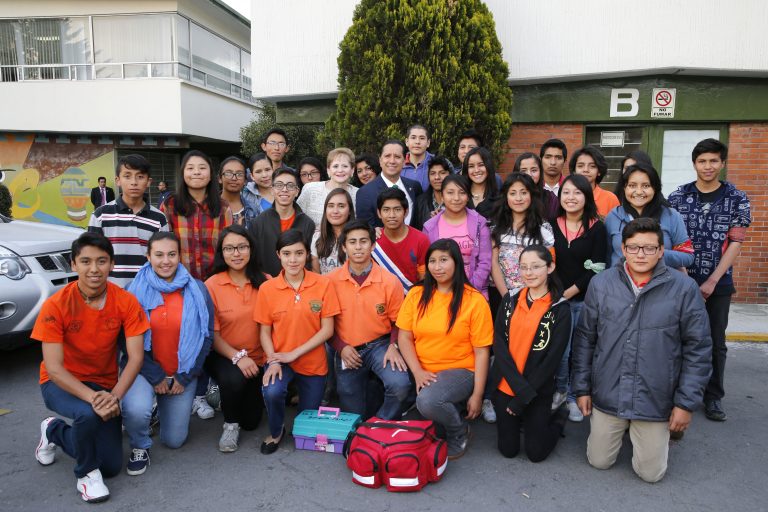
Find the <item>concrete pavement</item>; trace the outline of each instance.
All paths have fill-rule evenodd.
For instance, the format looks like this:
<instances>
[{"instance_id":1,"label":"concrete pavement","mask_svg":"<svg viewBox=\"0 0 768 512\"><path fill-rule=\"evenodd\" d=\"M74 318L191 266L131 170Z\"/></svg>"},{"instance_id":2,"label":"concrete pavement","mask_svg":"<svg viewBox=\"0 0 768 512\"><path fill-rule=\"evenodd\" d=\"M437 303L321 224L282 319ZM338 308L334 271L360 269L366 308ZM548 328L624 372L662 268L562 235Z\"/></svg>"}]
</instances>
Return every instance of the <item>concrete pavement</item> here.
<instances>
[{"instance_id":1,"label":"concrete pavement","mask_svg":"<svg viewBox=\"0 0 768 512\"><path fill-rule=\"evenodd\" d=\"M266 433L265 422L254 432L243 432L237 453L221 454L216 448L223 421L220 413L206 422L193 416L188 444L175 451L158 446L151 450L152 462L145 475L131 478L124 473L106 482L112 494L110 501L100 505L85 505L76 494L72 460L59 450L56 463L45 468L36 463L33 452L39 437L39 422L48 415L37 386L40 351L38 346L0 355L0 408L12 410L0 418L0 511L66 511L86 509L109 511L232 511L236 510L325 511L337 510L454 511L634 511L661 510L665 512L721 510L735 511L768 511L766 475L768 464L768 344L730 343L724 405L730 418L724 423L710 422L698 411L683 441L671 443L668 475L659 484L645 484L631 470L631 451L627 437L615 467L604 472L590 468L585 457L589 423L568 424L565 436L547 461L534 465L523 456L511 460L502 458L495 449L496 428L477 420L473 426L474 438L465 457L449 463L444 479L415 494L396 494L354 486L342 456L293 450L290 442L283 444L277 453L267 457L259 453L259 446ZM127 439L123 448L127 459Z\"/></svg>"},{"instance_id":2,"label":"concrete pavement","mask_svg":"<svg viewBox=\"0 0 768 512\"><path fill-rule=\"evenodd\" d=\"M729 312L729 323L726 335L727 341L743 341L768 342L768 304L740 304L732 303Z\"/></svg>"}]
</instances>

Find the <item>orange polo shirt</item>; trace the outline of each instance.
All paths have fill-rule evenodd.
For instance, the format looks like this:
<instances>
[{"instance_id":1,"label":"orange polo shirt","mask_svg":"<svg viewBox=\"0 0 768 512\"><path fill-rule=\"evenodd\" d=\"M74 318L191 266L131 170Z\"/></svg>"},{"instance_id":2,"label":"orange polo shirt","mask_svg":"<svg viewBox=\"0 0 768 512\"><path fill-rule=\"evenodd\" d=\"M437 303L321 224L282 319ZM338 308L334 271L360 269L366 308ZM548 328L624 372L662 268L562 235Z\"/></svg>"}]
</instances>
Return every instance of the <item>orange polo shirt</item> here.
<instances>
[{"instance_id":1,"label":"orange polo shirt","mask_svg":"<svg viewBox=\"0 0 768 512\"><path fill-rule=\"evenodd\" d=\"M337 293L341 309L341 313L335 317L335 333L347 344L355 347L389 334L392 329L392 323L396 321L404 296L404 291L401 283L394 275L386 271L374 262L369 275L362 285L358 284L351 275L349 269L349 260L341 267L336 269L327 276L333 283Z\"/></svg>"},{"instance_id":2,"label":"orange polo shirt","mask_svg":"<svg viewBox=\"0 0 768 512\"><path fill-rule=\"evenodd\" d=\"M320 330L321 318L333 317L339 314L340 307L336 292L330 279L305 269L305 277L298 291L298 301L294 289L286 282L283 270L277 277L266 282L260 287L253 315L253 320L263 325L272 325L272 341L276 352L289 352L302 345ZM303 375L326 375L328 371L325 348L322 344L290 364L291 368L296 372Z\"/></svg>"},{"instance_id":3,"label":"orange polo shirt","mask_svg":"<svg viewBox=\"0 0 768 512\"><path fill-rule=\"evenodd\" d=\"M601 218L606 217L609 212L620 204L620 203L616 195L609 191L603 189L598 185L593 190L594 199L596 204L598 213Z\"/></svg>"},{"instance_id":4,"label":"orange polo shirt","mask_svg":"<svg viewBox=\"0 0 768 512\"><path fill-rule=\"evenodd\" d=\"M423 315L419 317L419 303L423 290L423 286L414 286L408 293L400 310L396 324L399 328L413 333L415 349L420 363L425 370L435 372L450 369L466 369L474 372L475 368L474 348L491 346L493 341L493 326L490 309L487 301L480 292L469 286L465 287L462 303L451 331L447 332L450 316L450 305L452 294L435 291Z\"/></svg>"},{"instance_id":5,"label":"orange polo shirt","mask_svg":"<svg viewBox=\"0 0 768 512\"><path fill-rule=\"evenodd\" d=\"M229 345L238 351L244 349L248 352L248 356L258 364L263 365L265 361L264 353L260 343L259 324L253 319L258 292L249 281L241 289L233 282L226 270L210 277L205 283L214 304L214 328Z\"/></svg>"},{"instance_id":6,"label":"orange polo shirt","mask_svg":"<svg viewBox=\"0 0 768 512\"><path fill-rule=\"evenodd\" d=\"M57 343L63 345L63 367L81 382L91 382L111 390L118 381L118 350L117 337L122 327L126 337L140 336L151 327L138 301L133 295L108 281L105 303L101 310L93 309L86 304L77 287L77 282L72 282L61 289L43 303L30 337L43 343ZM43 360L40 365L40 385L50 380Z\"/></svg>"},{"instance_id":7,"label":"orange polo shirt","mask_svg":"<svg viewBox=\"0 0 768 512\"><path fill-rule=\"evenodd\" d=\"M163 303L150 312L150 321L152 348L152 355L154 359L163 369L168 377L174 375L178 369L178 356L183 305L184 300L180 289L170 293L162 293Z\"/></svg>"}]
</instances>

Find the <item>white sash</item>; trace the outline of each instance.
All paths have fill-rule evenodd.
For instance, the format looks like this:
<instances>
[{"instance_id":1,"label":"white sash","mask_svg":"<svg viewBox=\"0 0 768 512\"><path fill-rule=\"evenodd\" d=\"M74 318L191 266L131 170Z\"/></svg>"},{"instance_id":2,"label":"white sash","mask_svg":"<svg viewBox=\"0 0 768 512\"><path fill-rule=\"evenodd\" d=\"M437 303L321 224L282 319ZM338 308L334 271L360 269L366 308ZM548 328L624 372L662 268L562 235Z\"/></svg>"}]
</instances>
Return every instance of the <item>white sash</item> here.
<instances>
[{"instance_id":1,"label":"white sash","mask_svg":"<svg viewBox=\"0 0 768 512\"><path fill-rule=\"evenodd\" d=\"M406 293L409 291L413 284L402 272L397 266L389 257L379 244L376 244L372 254L373 258L376 262L398 278L401 282Z\"/></svg>"}]
</instances>

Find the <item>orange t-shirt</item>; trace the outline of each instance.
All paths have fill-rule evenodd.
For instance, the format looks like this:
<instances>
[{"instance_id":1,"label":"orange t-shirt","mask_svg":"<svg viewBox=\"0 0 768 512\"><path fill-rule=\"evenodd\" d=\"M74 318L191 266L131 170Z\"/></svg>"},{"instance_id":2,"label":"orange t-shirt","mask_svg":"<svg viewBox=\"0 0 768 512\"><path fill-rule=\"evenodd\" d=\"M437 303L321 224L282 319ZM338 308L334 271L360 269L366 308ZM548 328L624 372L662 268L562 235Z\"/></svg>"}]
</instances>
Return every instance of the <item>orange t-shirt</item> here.
<instances>
[{"instance_id":1,"label":"orange t-shirt","mask_svg":"<svg viewBox=\"0 0 768 512\"><path fill-rule=\"evenodd\" d=\"M259 330L259 324L253 319L258 289L253 288L250 282L246 283L242 289L233 283L228 273L224 271L213 275L205 283L213 301L215 310L214 319L214 328L229 345L238 351L244 349L248 351L248 356L258 364L263 365L265 361L264 353L260 343Z\"/></svg>"},{"instance_id":2,"label":"orange t-shirt","mask_svg":"<svg viewBox=\"0 0 768 512\"><path fill-rule=\"evenodd\" d=\"M150 311L150 319L152 350L153 359L163 368L167 376L172 376L178 371L178 353L183 305L183 297L180 289L170 293L162 293L164 303Z\"/></svg>"},{"instance_id":3,"label":"orange t-shirt","mask_svg":"<svg viewBox=\"0 0 768 512\"><path fill-rule=\"evenodd\" d=\"M272 342L276 352L289 352L302 345L320 330L321 318L332 317L339 314L340 307L336 292L330 279L305 269L305 276L297 294L284 278L284 270L277 277L268 281L261 286L256 299L253 320L263 325L272 325ZM326 375L328 371L325 348L323 343L289 365L296 372L303 375Z\"/></svg>"},{"instance_id":4,"label":"orange t-shirt","mask_svg":"<svg viewBox=\"0 0 768 512\"><path fill-rule=\"evenodd\" d=\"M614 208L620 205L620 203L616 195L609 191L602 189L598 184L593 191L594 199L596 204L598 213L601 218L606 217L609 212Z\"/></svg>"},{"instance_id":5,"label":"orange t-shirt","mask_svg":"<svg viewBox=\"0 0 768 512\"><path fill-rule=\"evenodd\" d=\"M550 293L536 300L529 307L527 301L528 288L523 288L519 293L516 307L510 320L508 339L508 348L519 373L523 374L531 349L542 319L549 309L552 303ZM510 396L516 396L504 377L502 378L497 389Z\"/></svg>"},{"instance_id":6,"label":"orange t-shirt","mask_svg":"<svg viewBox=\"0 0 768 512\"><path fill-rule=\"evenodd\" d=\"M348 260L343 266L333 271L327 276L333 283L337 293L342 312L335 317L335 332L347 345L358 346L389 334L392 329L392 323L396 321L404 296L403 286L393 274L383 270L378 264L373 263L370 273L362 286L353 279L349 270Z\"/></svg>"},{"instance_id":7,"label":"orange t-shirt","mask_svg":"<svg viewBox=\"0 0 768 512\"><path fill-rule=\"evenodd\" d=\"M126 338L141 335L149 328L149 323L138 301L133 295L112 283L107 283L106 302L101 310L94 310L86 304L77 287L77 282L72 282L47 299L42 307L30 337L43 343L56 343L63 344L64 358L63 367L81 382L91 382L108 389L114 388L118 378L117 354L118 350L117 339L120 329L124 327ZM50 380L43 360L40 366L40 385Z\"/></svg>"},{"instance_id":8,"label":"orange t-shirt","mask_svg":"<svg viewBox=\"0 0 768 512\"><path fill-rule=\"evenodd\" d=\"M296 213L294 211L294 214L290 217L286 219L280 219L281 228L281 232L285 232L291 228L294 222L296 217Z\"/></svg>"},{"instance_id":9,"label":"orange t-shirt","mask_svg":"<svg viewBox=\"0 0 768 512\"><path fill-rule=\"evenodd\" d=\"M451 331L446 333L450 319L450 305L452 294L435 291L423 315L419 318L419 302L423 290L423 286L414 286L408 293L400 310L396 324L399 328L413 333L415 349L420 363L425 370L435 372L450 369L460 369L475 370L474 348L491 346L493 339L493 326L490 309L488 303L481 293L469 286L465 287L462 303Z\"/></svg>"}]
</instances>

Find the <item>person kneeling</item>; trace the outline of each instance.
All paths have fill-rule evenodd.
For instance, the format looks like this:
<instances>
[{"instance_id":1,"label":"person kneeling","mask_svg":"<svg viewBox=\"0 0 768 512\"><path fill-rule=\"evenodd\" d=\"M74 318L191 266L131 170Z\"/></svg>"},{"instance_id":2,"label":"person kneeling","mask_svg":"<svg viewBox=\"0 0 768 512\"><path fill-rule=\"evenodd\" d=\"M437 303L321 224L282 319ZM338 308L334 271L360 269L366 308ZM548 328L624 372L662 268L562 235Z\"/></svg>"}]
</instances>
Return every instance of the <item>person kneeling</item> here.
<instances>
[{"instance_id":1,"label":"person kneeling","mask_svg":"<svg viewBox=\"0 0 768 512\"><path fill-rule=\"evenodd\" d=\"M622 233L622 262L594 277L587 291L583 311L573 339L573 387L579 408L585 416L592 415L590 435L587 444L587 456L590 464L599 469L608 469L616 461L627 426L633 447L632 469L646 482L658 482L667 470L669 432L682 432L688 428L694 410L701 402L711 371L712 344L705 306L698 285L692 278L665 265L663 232L658 222L651 218L638 218L627 224Z\"/></svg>"},{"instance_id":2,"label":"person kneeling","mask_svg":"<svg viewBox=\"0 0 768 512\"><path fill-rule=\"evenodd\" d=\"M284 419L288 384L295 379L299 393L298 413L304 410L317 410L321 405L328 368L324 344L333 334L334 317L340 312L339 302L333 285L329 279L306 269L309 256L309 242L300 230L290 229L279 235L276 244L277 255L283 269L278 276L262 284L259 291L254 312L254 320L260 324L260 339L268 364L262 379L262 392L268 416L270 435L261 445L261 453L270 454L276 452L285 434Z\"/></svg>"},{"instance_id":3,"label":"person kneeling","mask_svg":"<svg viewBox=\"0 0 768 512\"><path fill-rule=\"evenodd\" d=\"M547 458L556 445L568 416L568 409L563 405L552 414L551 406L558 366L569 341L571 328L571 315L569 303L562 296L562 286L554 272L555 266L551 253L543 245L532 245L523 249L519 259L520 274L526 286L514 295L505 295L495 322L493 382L500 382L492 398L497 417L498 449L506 457L514 457L519 453L521 425L524 429L526 454L532 462L540 462Z\"/></svg>"},{"instance_id":4,"label":"person kneeling","mask_svg":"<svg viewBox=\"0 0 768 512\"><path fill-rule=\"evenodd\" d=\"M383 269L371 259L375 238L375 231L366 221L356 220L346 224L341 232L340 241L347 259L344 265L327 276L334 282L341 307L341 313L335 317L335 335L331 343L336 351L335 360L338 393L342 410L359 414L365 418L368 407L366 392L369 376L373 372L384 384L384 400L376 413L377 417L388 420L399 419L402 407L409 394L411 386L406 364L399 352L397 344L397 328L393 328L404 297L403 287L396 277Z\"/></svg>"},{"instance_id":5,"label":"person kneeling","mask_svg":"<svg viewBox=\"0 0 768 512\"><path fill-rule=\"evenodd\" d=\"M151 447L150 424L153 402L157 401L161 443L170 448L179 448L187 440L192 403L195 398L196 383L212 344L214 312L209 293L202 282L193 278L180 261L180 246L178 238L171 232L157 232L150 237L147 248L148 259L128 288L137 298L149 318L151 329L144 334L144 360L140 373L123 399L124 425L129 438L132 451L126 469L129 475L143 475L150 462L149 451Z\"/></svg>"},{"instance_id":6,"label":"person kneeling","mask_svg":"<svg viewBox=\"0 0 768 512\"><path fill-rule=\"evenodd\" d=\"M441 425L445 430L449 458L454 459L464 455L468 445L470 430L467 419L474 419L481 413L484 389L488 372L490 347L493 339L493 328L489 306L483 295L470 284L465 273L461 252L456 241L449 239L439 239L431 244L426 254L427 270L423 283L414 286L406 297L397 319L400 350L414 376L417 392L416 406L421 415ZM468 414L464 419L460 413L465 404Z\"/></svg>"}]
</instances>

